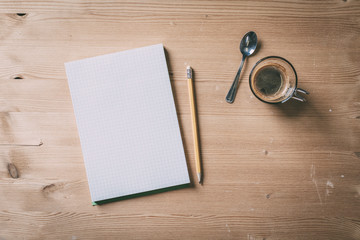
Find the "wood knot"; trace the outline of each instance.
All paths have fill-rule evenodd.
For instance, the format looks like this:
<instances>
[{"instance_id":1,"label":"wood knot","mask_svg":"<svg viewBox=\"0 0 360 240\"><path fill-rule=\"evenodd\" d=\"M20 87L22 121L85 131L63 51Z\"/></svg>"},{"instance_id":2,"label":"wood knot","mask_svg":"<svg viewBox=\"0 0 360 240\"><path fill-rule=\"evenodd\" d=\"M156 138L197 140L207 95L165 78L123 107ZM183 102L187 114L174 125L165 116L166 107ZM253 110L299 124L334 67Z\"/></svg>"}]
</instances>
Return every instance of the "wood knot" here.
<instances>
[{"instance_id":1,"label":"wood knot","mask_svg":"<svg viewBox=\"0 0 360 240\"><path fill-rule=\"evenodd\" d=\"M13 75L12 78L13 79L17 79L15 80L22 79L23 79L23 76L19 74L15 74L17 75Z\"/></svg>"},{"instance_id":2,"label":"wood knot","mask_svg":"<svg viewBox=\"0 0 360 240\"><path fill-rule=\"evenodd\" d=\"M265 198L270 199L271 195L271 193L270 193L265 196L267 197Z\"/></svg>"},{"instance_id":3,"label":"wood knot","mask_svg":"<svg viewBox=\"0 0 360 240\"><path fill-rule=\"evenodd\" d=\"M52 183L52 184L45 185L41 190L44 195L46 196L50 194L60 190L64 187L64 183L55 183L57 184Z\"/></svg>"},{"instance_id":4,"label":"wood knot","mask_svg":"<svg viewBox=\"0 0 360 240\"><path fill-rule=\"evenodd\" d=\"M55 186L55 184L50 184L48 185L47 185L42 188L42 191L46 193L51 192L54 190Z\"/></svg>"},{"instance_id":5,"label":"wood knot","mask_svg":"<svg viewBox=\"0 0 360 240\"><path fill-rule=\"evenodd\" d=\"M27 13L16 13L17 16L22 17L26 17L27 15Z\"/></svg>"},{"instance_id":6,"label":"wood knot","mask_svg":"<svg viewBox=\"0 0 360 240\"><path fill-rule=\"evenodd\" d=\"M267 150L263 150L264 154L267 155L268 155L268 151Z\"/></svg>"},{"instance_id":7,"label":"wood knot","mask_svg":"<svg viewBox=\"0 0 360 240\"><path fill-rule=\"evenodd\" d=\"M8 163L7 168L10 176L15 179L18 178L19 178L18 170L17 169L15 165L11 163Z\"/></svg>"}]
</instances>

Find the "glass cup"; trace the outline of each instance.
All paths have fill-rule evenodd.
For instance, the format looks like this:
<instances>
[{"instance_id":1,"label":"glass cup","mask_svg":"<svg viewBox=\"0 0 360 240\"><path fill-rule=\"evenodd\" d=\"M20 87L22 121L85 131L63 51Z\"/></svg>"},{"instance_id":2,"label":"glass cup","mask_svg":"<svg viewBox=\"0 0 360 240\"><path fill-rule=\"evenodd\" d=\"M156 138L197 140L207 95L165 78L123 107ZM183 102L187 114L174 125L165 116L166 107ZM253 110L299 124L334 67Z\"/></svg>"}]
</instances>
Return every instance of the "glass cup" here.
<instances>
[{"instance_id":1,"label":"glass cup","mask_svg":"<svg viewBox=\"0 0 360 240\"><path fill-rule=\"evenodd\" d=\"M254 95L260 100L264 102L273 104L278 103L283 103L287 101L291 98L300 101L304 102L307 100L297 93L309 94L308 92L302 89L297 87L297 75L295 70L291 63L285 59L281 57L275 56L268 56L258 61L254 66L251 71L249 78L250 88Z\"/></svg>"}]
</instances>

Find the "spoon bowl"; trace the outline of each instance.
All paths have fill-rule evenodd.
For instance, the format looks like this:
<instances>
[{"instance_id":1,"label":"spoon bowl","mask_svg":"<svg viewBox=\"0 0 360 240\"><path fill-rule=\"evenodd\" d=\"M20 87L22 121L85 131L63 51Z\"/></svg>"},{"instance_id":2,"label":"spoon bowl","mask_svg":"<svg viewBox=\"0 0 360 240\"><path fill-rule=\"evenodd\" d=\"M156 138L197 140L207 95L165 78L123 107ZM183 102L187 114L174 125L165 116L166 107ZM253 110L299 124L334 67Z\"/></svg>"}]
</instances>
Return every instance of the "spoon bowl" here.
<instances>
[{"instance_id":1,"label":"spoon bowl","mask_svg":"<svg viewBox=\"0 0 360 240\"><path fill-rule=\"evenodd\" d=\"M247 57L254 53L255 50L257 46L257 36L255 32L251 31L247 33L246 33L242 39L240 45L240 52Z\"/></svg>"}]
</instances>

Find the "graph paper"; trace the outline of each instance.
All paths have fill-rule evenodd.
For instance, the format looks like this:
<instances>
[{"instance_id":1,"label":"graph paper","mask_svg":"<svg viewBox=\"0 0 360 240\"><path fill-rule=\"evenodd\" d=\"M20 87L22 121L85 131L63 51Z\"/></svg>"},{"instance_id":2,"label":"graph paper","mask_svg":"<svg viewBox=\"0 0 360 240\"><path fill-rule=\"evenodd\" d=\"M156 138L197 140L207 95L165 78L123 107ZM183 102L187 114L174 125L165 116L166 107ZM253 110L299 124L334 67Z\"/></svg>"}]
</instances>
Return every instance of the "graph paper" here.
<instances>
[{"instance_id":1,"label":"graph paper","mask_svg":"<svg viewBox=\"0 0 360 240\"><path fill-rule=\"evenodd\" d=\"M77 124L92 202L95 202L190 183L179 126L172 92L163 45L159 44L65 63L66 72Z\"/></svg>"}]
</instances>

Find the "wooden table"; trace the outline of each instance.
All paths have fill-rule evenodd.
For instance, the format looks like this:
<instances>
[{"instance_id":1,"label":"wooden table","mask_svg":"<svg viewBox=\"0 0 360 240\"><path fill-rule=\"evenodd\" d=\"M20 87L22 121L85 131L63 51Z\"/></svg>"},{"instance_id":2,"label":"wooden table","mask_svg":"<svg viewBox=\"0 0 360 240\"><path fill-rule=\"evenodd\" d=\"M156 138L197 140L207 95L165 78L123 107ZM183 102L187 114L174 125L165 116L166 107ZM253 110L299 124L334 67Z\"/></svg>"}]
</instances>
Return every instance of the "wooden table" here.
<instances>
[{"instance_id":1,"label":"wooden table","mask_svg":"<svg viewBox=\"0 0 360 240\"><path fill-rule=\"evenodd\" d=\"M360 239L360 2L351 0L323 1L99 1L8 1L0 1L0 121L0 239L207 239ZM189 188L97 206L91 206L87 180L63 62L149 45L163 42L169 56L168 63L192 184ZM291 101L282 105L265 104L256 99L249 89L248 76L252 66L260 59L269 55L278 55L290 60L298 72L299 86L311 92L306 103ZM186 65L194 67L204 174L203 186L196 184L193 144L186 75ZM233 105L226 103L224 99L240 63L241 55L238 48L241 37L249 30L256 31L260 40L260 50L245 63L236 100Z\"/></svg>"}]
</instances>

